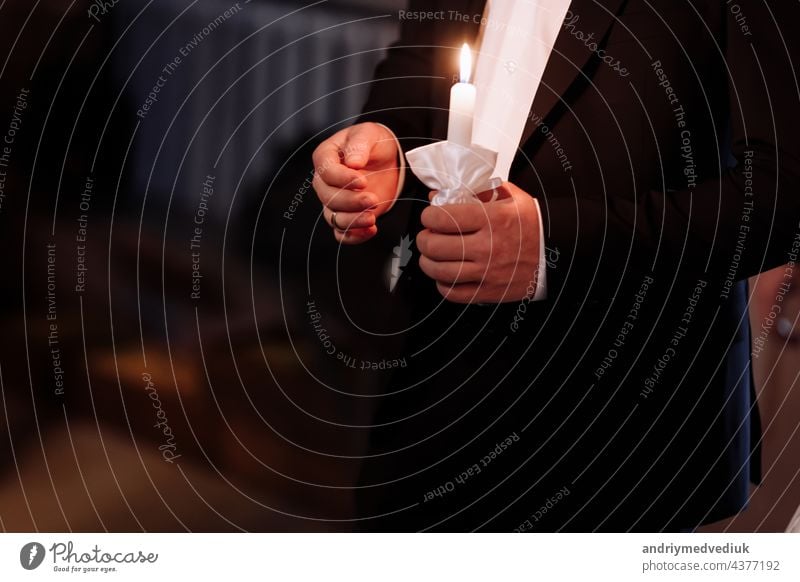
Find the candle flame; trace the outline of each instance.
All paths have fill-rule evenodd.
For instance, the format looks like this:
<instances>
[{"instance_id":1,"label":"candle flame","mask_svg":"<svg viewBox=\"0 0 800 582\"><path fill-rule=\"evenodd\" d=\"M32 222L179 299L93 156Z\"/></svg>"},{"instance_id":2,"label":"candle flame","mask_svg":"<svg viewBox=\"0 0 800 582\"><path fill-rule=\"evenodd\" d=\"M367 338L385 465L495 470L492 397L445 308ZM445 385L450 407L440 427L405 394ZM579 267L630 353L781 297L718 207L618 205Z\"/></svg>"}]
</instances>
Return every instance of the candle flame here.
<instances>
[{"instance_id":1,"label":"candle flame","mask_svg":"<svg viewBox=\"0 0 800 582\"><path fill-rule=\"evenodd\" d=\"M461 50L460 59L460 82L464 83L468 83L470 80L472 65L472 55L469 47L467 43L464 43Z\"/></svg>"}]
</instances>

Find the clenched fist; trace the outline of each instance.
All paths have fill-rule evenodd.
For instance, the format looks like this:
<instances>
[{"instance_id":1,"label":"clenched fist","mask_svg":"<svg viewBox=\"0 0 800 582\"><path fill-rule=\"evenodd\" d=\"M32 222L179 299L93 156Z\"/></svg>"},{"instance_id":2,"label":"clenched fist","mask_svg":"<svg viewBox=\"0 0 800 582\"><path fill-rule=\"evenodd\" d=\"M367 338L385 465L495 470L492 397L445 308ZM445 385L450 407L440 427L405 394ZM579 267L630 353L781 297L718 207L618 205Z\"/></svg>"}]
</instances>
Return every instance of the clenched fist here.
<instances>
[{"instance_id":1,"label":"clenched fist","mask_svg":"<svg viewBox=\"0 0 800 582\"><path fill-rule=\"evenodd\" d=\"M325 220L332 228L337 241L348 244L357 244L370 239L377 233L376 218L390 207L396 196L399 177L397 144L394 136L386 127L375 123L361 123L340 131L319 145L313 155L315 170L313 186L324 207Z\"/></svg>"},{"instance_id":2,"label":"clenched fist","mask_svg":"<svg viewBox=\"0 0 800 582\"><path fill-rule=\"evenodd\" d=\"M417 237L416 244L421 254L420 265L423 272L435 281L439 291L447 300L459 303L495 303L519 301L535 293L540 254L539 215L534 198L511 183L505 182L498 190L498 199L481 204L464 204L427 207L422 214L422 223L425 228ZM483 193L480 198L487 200L492 193Z\"/></svg>"}]
</instances>

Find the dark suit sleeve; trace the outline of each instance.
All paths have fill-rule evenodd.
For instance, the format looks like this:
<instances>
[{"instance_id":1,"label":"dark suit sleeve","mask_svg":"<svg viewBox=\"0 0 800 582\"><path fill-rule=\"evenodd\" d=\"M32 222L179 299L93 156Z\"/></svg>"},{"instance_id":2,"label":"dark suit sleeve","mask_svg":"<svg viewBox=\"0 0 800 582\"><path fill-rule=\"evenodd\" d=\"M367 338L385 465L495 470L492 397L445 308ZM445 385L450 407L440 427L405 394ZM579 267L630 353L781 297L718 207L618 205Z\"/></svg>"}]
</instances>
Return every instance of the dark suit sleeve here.
<instances>
[{"instance_id":1,"label":"dark suit sleeve","mask_svg":"<svg viewBox=\"0 0 800 582\"><path fill-rule=\"evenodd\" d=\"M420 20L406 17L401 19L401 38L387 49L387 55L377 67L368 98L358 122L376 122L384 124L394 131L405 151L429 142L432 134L431 87L434 76L435 53L438 49L434 41L437 35L435 20ZM429 1L411 0L407 13L418 11L429 12L433 3Z\"/></svg>"},{"instance_id":2,"label":"dark suit sleeve","mask_svg":"<svg viewBox=\"0 0 800 582\"><path fill-rule=\"evenodd\" d=\"M624 276L640 280L642 271L689 278L704 278L724 289L739 280L788 262L794 238L800 235L800 124L797 76L798 53L793 28L800 22L798 2L764 2L760 0L739 0L752 34L746 36L725 6L727 27L723 47L727 68L730 120L730 151L737 162L717 178L700 182L692 189L673 192L641 191L634 200L616 196L553 198L542 206L548 248L559 249L559 260L547 272L548 298L610 294Z\"/></svg>"}]
</instances>

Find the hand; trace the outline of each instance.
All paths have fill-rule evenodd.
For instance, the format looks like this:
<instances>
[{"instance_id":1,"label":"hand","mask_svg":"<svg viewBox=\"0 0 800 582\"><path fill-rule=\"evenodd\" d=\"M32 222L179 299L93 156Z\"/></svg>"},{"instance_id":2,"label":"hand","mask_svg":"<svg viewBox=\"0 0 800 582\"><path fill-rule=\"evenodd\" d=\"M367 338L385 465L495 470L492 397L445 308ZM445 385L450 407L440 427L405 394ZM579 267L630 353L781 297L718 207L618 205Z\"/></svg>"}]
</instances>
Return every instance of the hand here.
<instances>
[{"instance_id":1,"label":"hand","mask_svg":"<svg viewBox=\"0 0 800 582\"><path fill-rule=\"evenodd\" d=\"M458 303L495 303L519 301L535 293L540 251L539 218L535 200L512 183L506 182L499 188L497 200L480 204L465 204L426 208L422 214L422 223L426 228L417 236L416 243L421 254L420 265L423 272L435 281L439 291L447 300ZM482 200L489 200L491 192L480 194Z\"/></svg>"},{"instance_id":2,"label":"hand","mask_svg":"<svg viewBox=\"0 0 800 582\"><path fill-rule=\"evenodd\" d=\"M399 173L397 160L398 150L394 136L387 128L375 123L361 123L340 131L319 145L313 155L315 170L313 186L324 207L325 220L331 226L338 241L347 244L357 244L370 239L377 233L376 218L389 208L396 195Z\"/></svg>"}]
</instances>

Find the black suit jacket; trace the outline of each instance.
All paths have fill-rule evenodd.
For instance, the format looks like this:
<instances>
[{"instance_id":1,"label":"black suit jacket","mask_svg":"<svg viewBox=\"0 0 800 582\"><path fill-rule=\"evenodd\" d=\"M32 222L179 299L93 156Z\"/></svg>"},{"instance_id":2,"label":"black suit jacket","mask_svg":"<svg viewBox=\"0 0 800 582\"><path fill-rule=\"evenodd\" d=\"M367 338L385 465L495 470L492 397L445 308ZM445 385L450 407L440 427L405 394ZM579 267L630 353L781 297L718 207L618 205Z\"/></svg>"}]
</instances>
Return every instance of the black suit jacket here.
<instances>
[{"instance_id":1,"label":"black suit jacket","mask_svg":"<svg viewBox=\"0 0 800 582\"><path fill-rule=\"evenodd\" d=\"M405 367L382 396L357 496L364 529L529 530L657 530L685 528L729 516L745 506L749 480L759 480L758 416L752 387L745 279L787 261L800 225L797 80L792 59L798 55L785 25L798 22L797 3L740 0L738 13L722 0L573 0L548 64L509 179L540 200L548 260L546 301L463 307L444 302L413 262L401 280L397 295L413 307ZM409 10L444 11L444 20L404 21L402 36L379 67L362 121L378 121L392 127L406 150L446 136L448 98L461 42L476 40L483 1L411 1ZM382 221L385 237L416 232L428 192L410 175L403 197Z\"/></svg>"}]
</instances>

